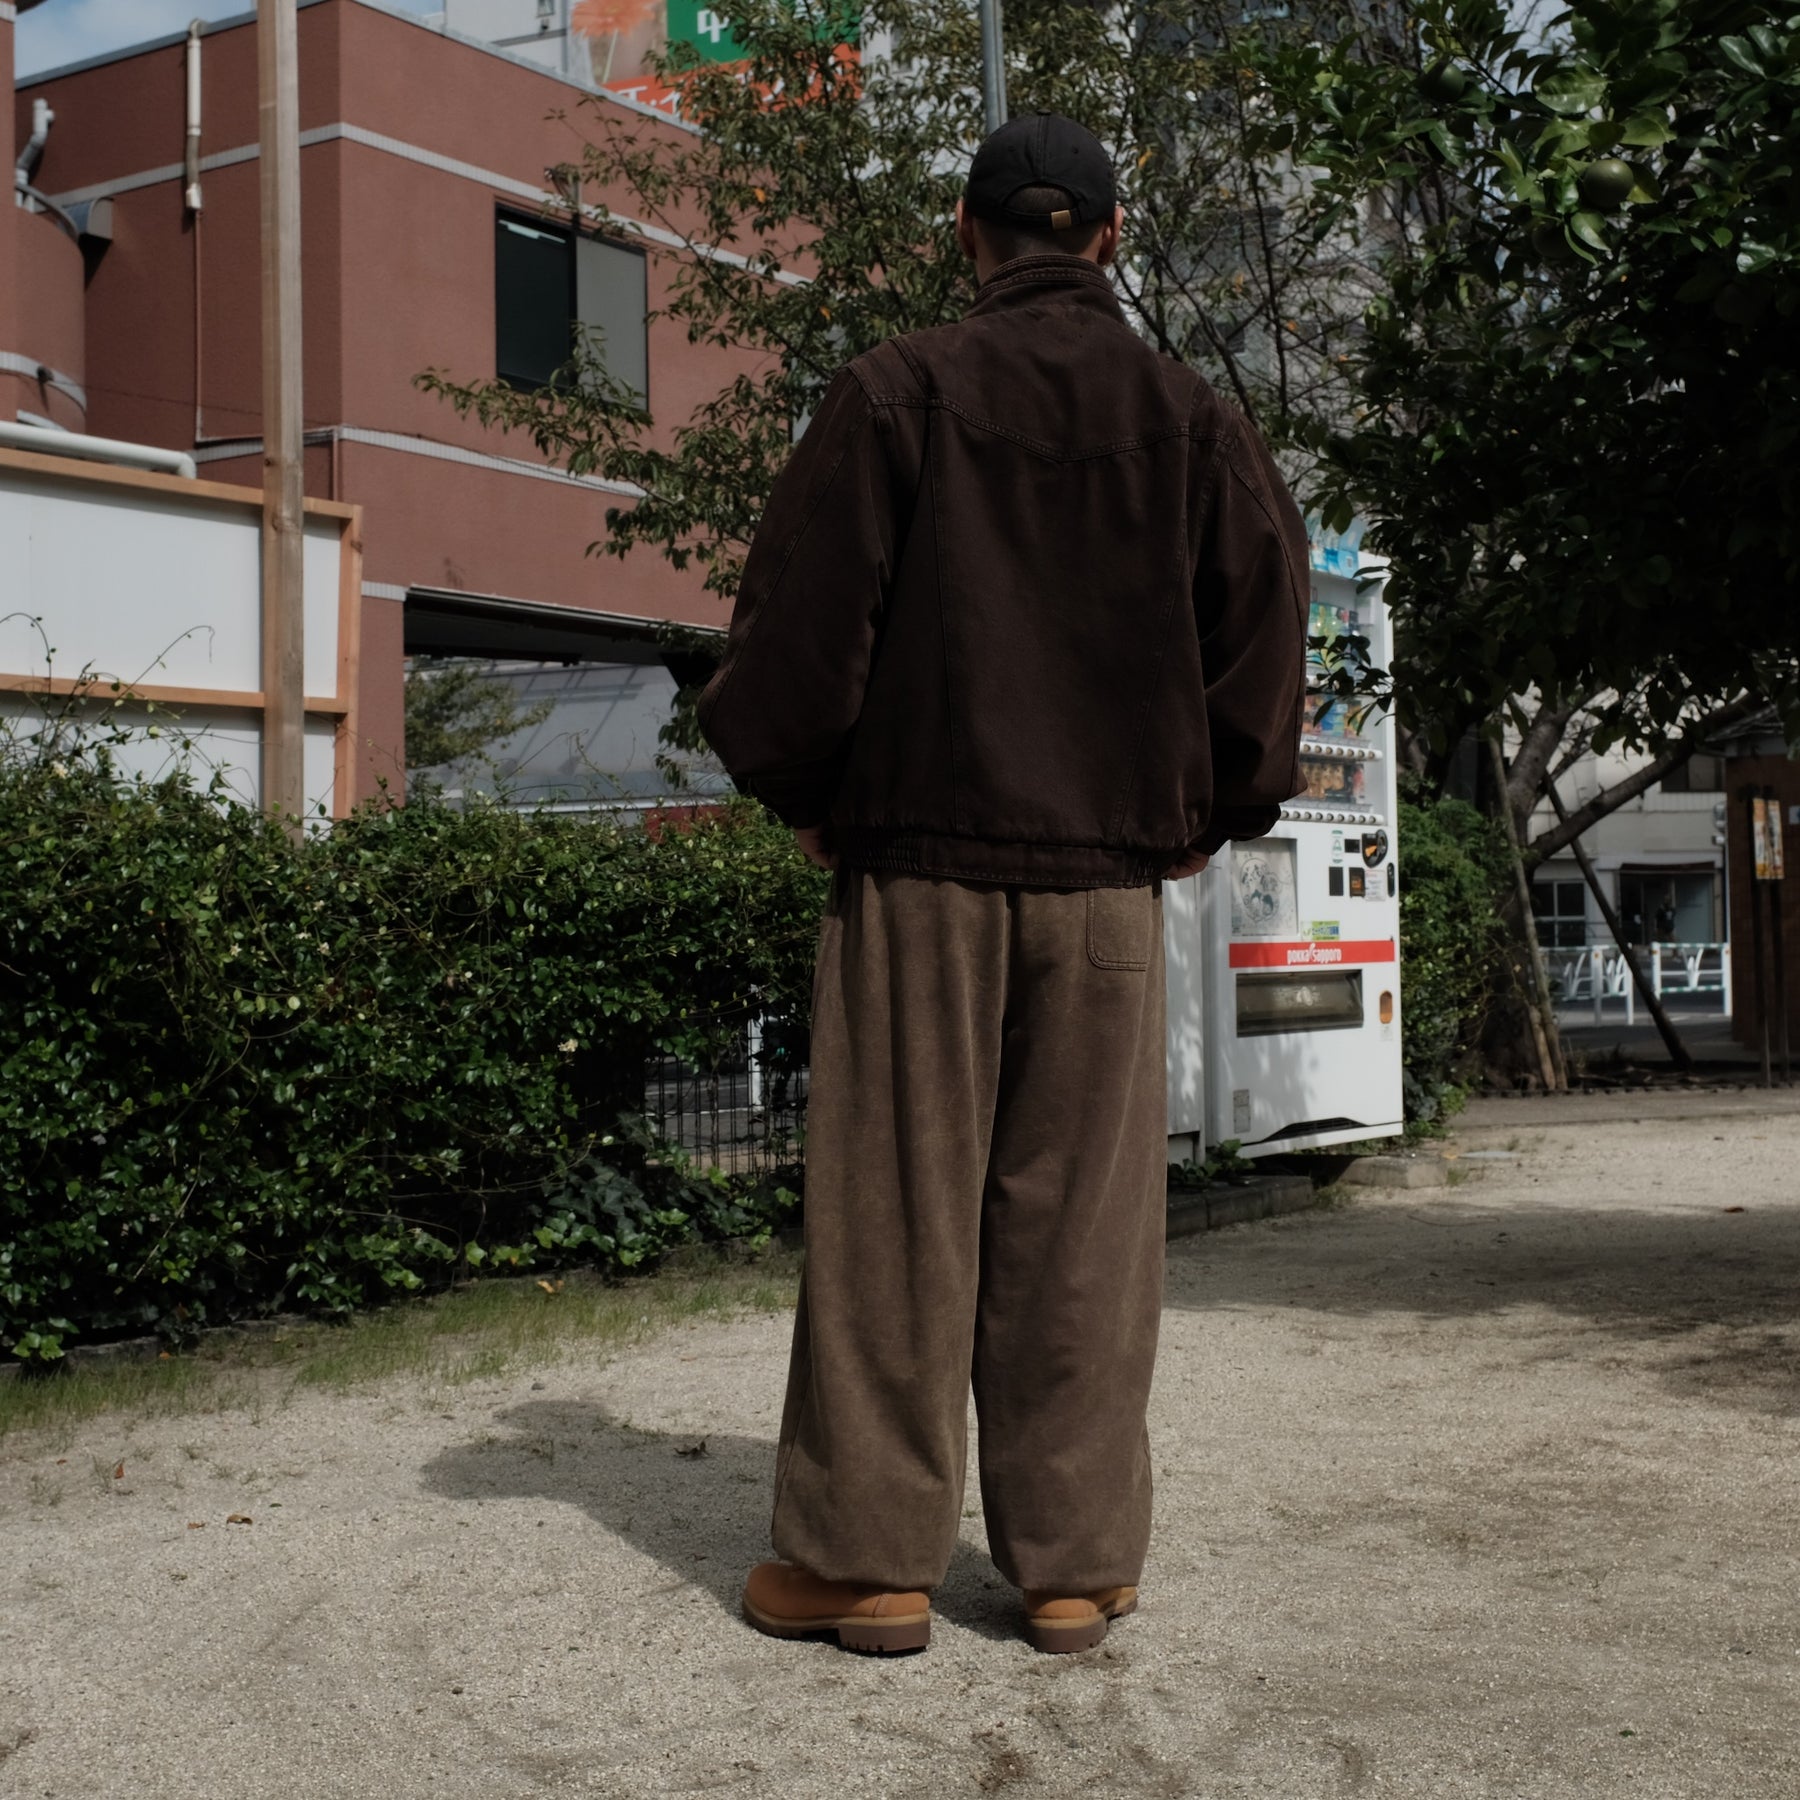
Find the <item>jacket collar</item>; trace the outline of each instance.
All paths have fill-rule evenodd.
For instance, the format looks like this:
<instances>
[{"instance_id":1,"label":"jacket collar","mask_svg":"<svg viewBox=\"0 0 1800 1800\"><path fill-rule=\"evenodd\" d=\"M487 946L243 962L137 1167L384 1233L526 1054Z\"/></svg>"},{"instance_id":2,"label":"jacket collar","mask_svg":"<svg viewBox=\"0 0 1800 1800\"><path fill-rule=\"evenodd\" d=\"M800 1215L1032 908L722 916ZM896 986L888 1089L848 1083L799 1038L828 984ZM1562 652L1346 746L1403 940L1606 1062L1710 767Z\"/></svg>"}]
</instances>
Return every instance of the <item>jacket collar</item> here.
<instances>
[{"instance_id":1,"label":"jacket collar","mask_svg":"<svg viewBox=\"0 0 1800 1800\"><path fill-rule=\"evenodd\" d=\"M976 316L1028 304L1061 303L1097 308L1122 322L1124 316L1109 278L1104 270L1086 258L1058 253L1036 253L1013 259L999 266L981 286L967 316Z\"/></svg>"}]
</instances>

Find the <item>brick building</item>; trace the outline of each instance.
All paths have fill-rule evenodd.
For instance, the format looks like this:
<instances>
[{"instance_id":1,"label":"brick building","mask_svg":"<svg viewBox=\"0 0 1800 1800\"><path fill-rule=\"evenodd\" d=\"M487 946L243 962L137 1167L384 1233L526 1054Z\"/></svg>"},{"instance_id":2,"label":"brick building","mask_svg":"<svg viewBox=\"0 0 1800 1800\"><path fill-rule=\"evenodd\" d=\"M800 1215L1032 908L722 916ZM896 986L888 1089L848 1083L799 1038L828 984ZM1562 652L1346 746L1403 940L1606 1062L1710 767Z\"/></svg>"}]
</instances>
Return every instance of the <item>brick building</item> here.
<instances>
[{"instance_id":1,"label":"brick building","mask_svg":"<svg viewBox=\"0 0 1800 1800\"><path fill-rule=\"evenodd\" d=\"M612 371L644 392L660 430L669 432L732 373L727 352L690 345L680 324L654 318L682 249L678 233L632 224L629 195L595 194L624 216L614 235L572 232L553 208L547 172L578 154L582 104L633 107L502 47L476 42L382 0L299 0L304 376L307 495L361 504L364 522L358 791L401 777L404 658L433 651L504 658L527 667L527 692L549 686L600 727L579 747L591 770L597 742L613 788L652 794L654 726L674 684L653 643L659 622L722 626L725 609L652 553L600 559L607 507L631 504L629 488L556 470L526 440L489 431L415 386L420 371L540 382L567 352L572 319L602 326ZM0 211L0 416L192 452L206 478L255 486L262 482L257 77L253 9L202 34L198 195L185 180L189 41L184 33L33 76L14 95L14 147L41 136L29 173L33 203ZM13 6L0 4L0 66L11 81ZM683 127L638 106L651 130ZM531 665L580 665L579 678Z\"/></svg>"}]
</instances>

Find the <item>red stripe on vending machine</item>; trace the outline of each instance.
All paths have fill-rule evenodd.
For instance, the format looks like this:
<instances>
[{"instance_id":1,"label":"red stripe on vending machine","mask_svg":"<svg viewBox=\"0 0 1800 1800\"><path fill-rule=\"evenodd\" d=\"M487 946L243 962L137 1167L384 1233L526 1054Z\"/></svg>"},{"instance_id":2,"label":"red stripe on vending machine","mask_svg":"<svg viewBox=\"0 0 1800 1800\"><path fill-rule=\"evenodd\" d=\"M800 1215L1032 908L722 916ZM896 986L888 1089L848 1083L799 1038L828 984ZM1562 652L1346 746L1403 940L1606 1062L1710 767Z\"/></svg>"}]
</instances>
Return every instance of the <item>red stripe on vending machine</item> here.
<instances>
[{"instance_id":1,"label":"red stripe on vending machine","mask_svg":"<svg viewBox=\"0 0 1800 1800\"><path fill-rule=\"evenodd\" d=\"M1390 962L1397 961L1397 948L1394 939L1336 941L1322 939L1299 942L1234 942L1229 945L1228 964L1229 968L1285 968Z\"/></svg>"}]
</instances>

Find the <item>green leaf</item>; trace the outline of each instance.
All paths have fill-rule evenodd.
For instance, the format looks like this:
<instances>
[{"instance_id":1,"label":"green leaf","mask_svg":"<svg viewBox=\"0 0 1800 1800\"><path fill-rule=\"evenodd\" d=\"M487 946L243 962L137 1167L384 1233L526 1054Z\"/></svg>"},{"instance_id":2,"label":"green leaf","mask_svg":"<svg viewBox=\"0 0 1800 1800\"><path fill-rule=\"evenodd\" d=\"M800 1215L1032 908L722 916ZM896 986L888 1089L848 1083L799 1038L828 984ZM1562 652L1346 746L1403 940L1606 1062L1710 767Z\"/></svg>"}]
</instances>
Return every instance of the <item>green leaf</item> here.
<instances>
[{"instance_id":1,"label":"green leaf","mask_svg":"<svg viewBox=\"0 0 1800 1800\"><path fill-rule=\"evenodd\" d=\"M1619 131L1618 142L1623 146L1654 147L1668 141L1674 132L1663 114L1652 112L1641 112L1628 119Z\"/></svg>"},{"instance_id":2,"label":"green leaf","mask_svg":"<svg viewBox=\"0 0 1800 1800\"><path fill-rule=\"evenodd\" d=\"M1589 211L1578 211L1569 218L1569 228L1577 239L1598 251L1607 252L1612 248L1605 230L1605 220L1602 215Z\"/></svg>"},{"instance_id":3,"label":"green leaf","mask_svg":"<svg viewBox=\"0 0 1800 1800\"><path fill-rule=\"evenodd\" d=\"M1565 64L1552 70L1533 86L1534 97L1551 112L1566 117L1579 117L1602 104L1607 90L1606 78L1596 70L1580 64Z\"/></svg>"},{"instance_id":4,"label":"green leaf","mask_svg":"<svg viewBox=\"0 0 1800 1800\"><path fill-rule=\"evenodd\" d=\"M1433 119L1427 126L1425 134L1450 166L1455 167L1461 164L1466 154L1465 147L1448 129L1442 120Z\"/></svg>"},{"instance_id":5,"label":"green leaf","mask_svg":"<svg viewBox=\"0 0 1800 1800\"><path fill-rule=\"evenodd\" d=\"M1772 67L1782 62L1788 54L1788 47L1769 25L1761 23L1749 25L1747 34L1756 46L1765 62L1765 67ZM1787 22L1792 27L1793 23L1791 19Z\"/></svg>"},{"instance_id":6,"label":"green leaf","mask_svg":"<svg viewBox=\"0 0 1800 1800\"><path fill-rule=\"evenodd\" d=\"M1767 73L1753 45L1747 39L1736 36L1723 36L1718 41L1718 48L1728 59L1749 74L1763 78Z\"/></svg>"}]
</instances>

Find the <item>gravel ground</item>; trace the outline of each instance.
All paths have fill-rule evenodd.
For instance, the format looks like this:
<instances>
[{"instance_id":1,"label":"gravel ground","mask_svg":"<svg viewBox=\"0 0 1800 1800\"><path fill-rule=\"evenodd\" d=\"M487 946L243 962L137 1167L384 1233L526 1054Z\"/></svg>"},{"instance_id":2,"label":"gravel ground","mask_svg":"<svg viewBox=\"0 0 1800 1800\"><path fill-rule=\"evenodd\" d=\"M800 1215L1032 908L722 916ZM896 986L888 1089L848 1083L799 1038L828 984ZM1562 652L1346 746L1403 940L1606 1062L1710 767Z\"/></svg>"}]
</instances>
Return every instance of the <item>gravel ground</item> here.
<instances>
[{"instance_id":1,"label":"gravel ground","mask_svg":"<svg viewBox=\"0 0 1800 1800\"><path fill-rule=\"evenodd\" d=\"M1153 1429L1161 1485L1144 1609L1084 1657L1040 1658L1015 1637L1015 1599L987 1564L974 1495L929 1654L886 1662L756 1637L734 1617L741 1572L763 1551L787 1321L763 1316L679 1329L602 1367L573 1363L463 1388L272 1396L259 1409L141 1422L115 1418L0 1448L0 1793L34 1797L653 1795L727 1790L747 1796L1324 1796L1771 1797L1800 1794L1800 1525L1795 1452L1800 1446L1800 1116L1526 1128L1511 1160L1447 1190L1365 1194L1341 1209L1237 1228L1173 1246Z\"/></svg>"}]
</instances>

